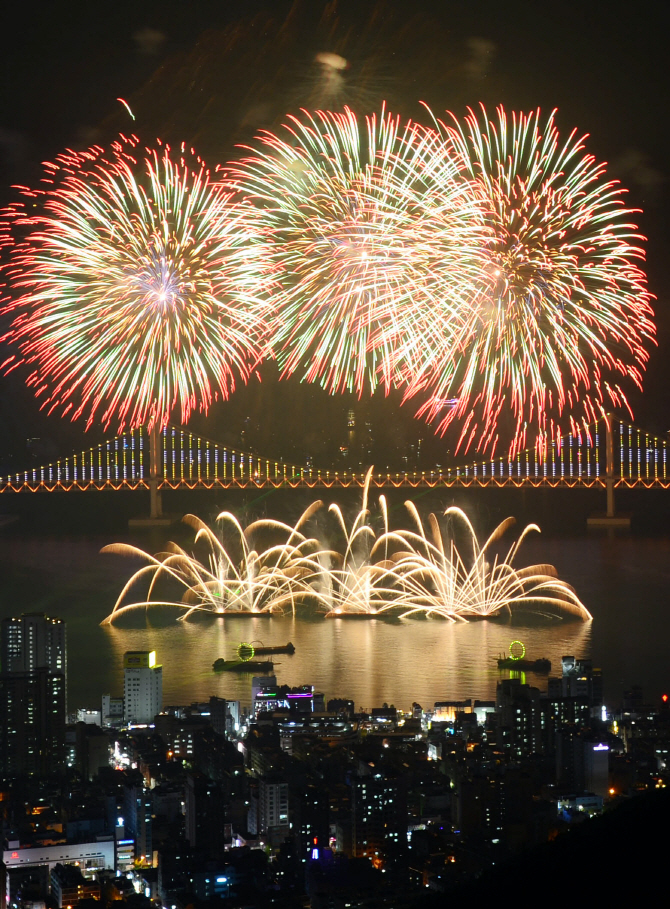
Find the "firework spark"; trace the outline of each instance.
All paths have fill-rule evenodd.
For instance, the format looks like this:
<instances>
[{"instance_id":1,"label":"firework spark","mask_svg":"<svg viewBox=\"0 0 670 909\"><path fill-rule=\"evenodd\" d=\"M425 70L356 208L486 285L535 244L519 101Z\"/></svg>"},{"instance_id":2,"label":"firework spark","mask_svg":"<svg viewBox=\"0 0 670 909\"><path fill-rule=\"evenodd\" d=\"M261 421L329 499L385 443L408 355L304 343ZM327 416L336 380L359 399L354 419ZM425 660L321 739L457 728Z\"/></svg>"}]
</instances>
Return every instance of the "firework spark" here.
<instances>
[{"instance_id":1,"label":"firework spark","mask_svg":"<svg viewBox=\"0 0 670 909\"><path fill-rule=\"evenodd\" d=\"M270 133L260 134L260 150L231 167L231 179L239 191L254 203L265 226L266 252L261 260L271 262L279 289L272 299L273 325L271 343L285 377L294 373L333 392L373 390L380 382L388 392L395 374L404 369L412 375L438 320L445 333L482 279L476 251L486 233L469 180L459 179L458 155L438 155L445 144L435 131L408 123L404 126L386 110L360 124L351 109L342 113L320 112L289 118L283 138Z\"/></svg>"},{"instance_id":2,"label":"firework spark","mask_svg":"<svg viewBox=\"0 0 670 909\"><path fill-rule=\"evenodd\" d=\"M256 246L248 241L254 214L246 211L242 226L239 208L201 160L183 150L175 161L167 147L140 150L137 138L120 138L107 156L98 146L82 153L64 152L48 170L39 190L23 190L24 200L5 213L12 242L6 270L15 293L6 309L14 318L6 338L21 351L4 364L6 370L25 362L32 370L27 380L50 411L57 407L75 418L85 415L88 427L97 418L106 426L114 419L121 429L142 424L164 426L175 409L185 423L194 409L207 410L213 399L230 395L237 377L245 379L258 359L263 328L257 296L249 275L263 272L248 266Z\"/></svg>"},{"instance_id":3,"label":"firework spark","mask_svg":"<svg viewBox=\"0 0 670 909\"><path fill-rule=\"evenodd\" d=\"M389 530L386 500L383 495L378 498L384 530L378 537L370 524L369 491L373 468L367 471L363 487L362 506L349 528L340 506L336 502L329 505L329 512L335 517L338 535L344 539L342 550L322 550L316 554L315 561L318 567L313 576L311 584L318 607L324 609L327 616L350 615L379 615L406 605L395 564L390 556L393 547L403 540Z\"/></svg>"},{"instance_id":4,"label":"firework spark","mask_svg":"<svg viewBox=\"0 0 670 909\"><path fill-rule=\"evenodd\" d=\"M621 381L639 388L655 331L645 275L637 264L645 258L631 210L624 207L620 185L605 178L605 166L584 151L584 138L574 132L561 143L552 113L544 123L539 113L508 115L499 107L496 122L489 120L483 107L481 119L471 110L464 122L437 122L445 139L444 155L456 154L467 164L466 177L475 184L484 203L491 234L481 247L483 281L446 335L437 334L420 369L408 378L409 396L419 391L430 396L419 412L435 423L441 433L453 422L460 423L459 447L495 450L502 424L509 423L512 454L532 442L543 446L567 425L575 433L600 417L610 405L628 407ZM445 415L443 401L457 399Z\"/></svg>"}]
</instances>

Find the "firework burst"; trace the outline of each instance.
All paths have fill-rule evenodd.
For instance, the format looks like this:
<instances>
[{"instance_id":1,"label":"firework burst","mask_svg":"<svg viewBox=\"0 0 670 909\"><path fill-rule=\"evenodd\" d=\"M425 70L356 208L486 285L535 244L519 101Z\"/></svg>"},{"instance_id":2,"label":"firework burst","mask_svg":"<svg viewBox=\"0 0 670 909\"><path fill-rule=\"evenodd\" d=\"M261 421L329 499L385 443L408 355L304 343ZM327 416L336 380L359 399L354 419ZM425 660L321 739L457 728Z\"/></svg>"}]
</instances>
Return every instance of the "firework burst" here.
<instances>
[{"instance_id":1,"label":"firework burst","mask_svg":"<svg viewBox=\"0 0 670 909\"><path fill-rule=\"evenodd\" d=\"M474 183L486 209L491 234L481 248L483 281L446 335L437 334L420 369L408 378L410 396L420 390L430 398L420 411L443 432L453 422L460 423L460 447L495 450L501 423L510 422L512 454L533 441L542 446L566 424L576 433L603 414L609 405L627 406L626 392L620 383L641 387L641 376L655 332L645 275L637 264L645 258L631 210L624 208L622 188L605 177L605 166L584 151L584 138L574 132L561 143L552 113L543 124L539 112L509 116L499 107L496 122L489 120L483 107L481 118L471 110L462 125L456 120L438 124L445 139L444 155L456 154L466 165L466 177Z\"/></svg>"},{"instance_id":2,"label":"firework burst","mask_svg":"<svg viewBox=\"0 0 670 909\"><path fill-rule=\"evenodd\" d=\"M229 396L238 377L244 380L257 361L263 329L256 290L249 275L261 275L262 269L248 268L256 247L248 240L254 213L246 211L242 226L239 208L201 160L183 151L174 161L168 147L140 150L137 138L120 138L106 156L101 148L59 155L37 191L23 190L24 200L5 213L10 255L6 270L15 293L6 308L14 317L6 338L21 351L4 364L7 370L23 362L32 369L27 380L50 411L57 407L74 418L99 419L107 426L114 419L120 428L166 424L174 409L185 423L194 409L207 410L213 398Z\"/></svg>"},{"instance_id":3,"label":"firework burst","mask_svg":"<svg viewBox=\"0 0 670 909\"><path fill-rule=\"evenodd\" d=\"M458 155L438 155L445 143L434 131L409 123L402 128L399 119L382 109L381 115L367 117L363 126L350 109L341 113L321 112L288 118L283 137L268 133L260 135L260 150L231 168L231 179L238 190L254 204L265 227L266 252L261 261L271 262L278 289L272 300L273 323L271 343L285 377L294 373L333 392L373 390L380 383L388 390L401 371L414 375L438 319L444 335L482 279L475 250L481 245L485 231L469 180L459 179Z\"/></svg>"}]
</instances>

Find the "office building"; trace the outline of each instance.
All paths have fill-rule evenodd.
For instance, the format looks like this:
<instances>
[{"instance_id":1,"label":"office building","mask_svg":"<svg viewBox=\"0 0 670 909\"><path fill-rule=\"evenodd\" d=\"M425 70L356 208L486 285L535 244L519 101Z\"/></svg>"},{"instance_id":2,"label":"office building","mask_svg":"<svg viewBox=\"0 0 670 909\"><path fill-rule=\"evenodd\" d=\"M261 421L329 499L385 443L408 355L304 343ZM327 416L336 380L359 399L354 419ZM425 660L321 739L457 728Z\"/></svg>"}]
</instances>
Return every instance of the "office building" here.
<instances>
[{"instance_id":1,"label":"office building","mask_svg":"<svg viewBox=\"0 0 670 909\"><path fill-rule=\"evenodd\" d=\"M124 697L114 697L108 694L102 695L101 722L103 726L122 726L124 717Z\"/></svg>"},{"instance_id":2,"label":"office building","mask_svg":"<svg viewBox=\"0 0 670 909\"><path fill-rule=\"evenodd\" d=\"M132 651L124 653L124 706L126 723L147 724L153 722L154 718L162 710L162 666L156 664L156 651Z\"/></svg>"},{"instance_id":3,"label":"office building","mask_svg":"<svg viewBox=\"0 0 670 909\"><path fill-rule=\"evenodd\" d=\"M254 712L256 716L262 711L271 711L279 709L295 710L302 713L323 712L325 708L324 697L323 693L314 693L314 686L308 685L293 687L286 685L268 685L257 692L253 699Z\"/></svg>"},{"instance_id":4,"label":"office building","mask_svg":"<svg viewBox=\"0 0 670 909\"><path fill-rule=\"evenodd\" d=\"M591 660L580 660L571 655L562 657L562 676L558 678L550 678L548 682L548 693L550 698L563 697L571 697L586 698L592 707L599 707L603 701L603 686L601 669L593 668Z\"/></svg>"},{"instance_id":5,"label":"office building","mask_svg":"<svg viewBox=\"0 0 670 909\"><path fill-rule=\"evenodd\" d=\"M62 842L56 845L21 846L19 841L8 841L2 855L2 859L8 871L12 872L43 866L51 873L59 864L77 868L90 879L98 872L105 870L115 870L115 844L112 836L99 836L76 843Z\"/></svg>"},{"instance_id":6,"label":"office building","mask_svg":"<svg viewBox=\"0 0 670 909\"><path fill-rule=\"evenodd\" d=\"M579 729L566 726L556 734L556 775L558 784L563 792L578 795L587 791L603 798L608 796L609 776L609 759L610 753L608 744Z\"/></svg>"}]
</instances>

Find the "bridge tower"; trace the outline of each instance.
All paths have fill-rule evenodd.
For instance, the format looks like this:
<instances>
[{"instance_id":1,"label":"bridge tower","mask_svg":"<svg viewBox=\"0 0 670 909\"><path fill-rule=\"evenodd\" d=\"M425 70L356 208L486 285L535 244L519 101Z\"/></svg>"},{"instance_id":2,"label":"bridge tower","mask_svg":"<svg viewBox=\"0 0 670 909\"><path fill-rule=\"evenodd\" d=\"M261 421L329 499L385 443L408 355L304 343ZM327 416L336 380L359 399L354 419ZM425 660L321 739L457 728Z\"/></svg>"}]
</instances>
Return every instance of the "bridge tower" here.
<instances>
[{"instance_id":1,"label":"bridge tower","mask_svg":"<svg viewBox=\"0 0 670 909\"><path fill-rule=\"evenodd\" d=\"M149 482L150 494L150 518L155 519L162 517L162 502L161 493L158 487L161 462L161 446L160 429L155 422L150 434L150 478Z\"/></svg>"},{"instance_id":2,"label":"bridge tower","mask_svg":"<svg viewBox=\"0 0 670 909\"><path fill-rule=\"evenodd\" d=\"M587 527L604 527L630 529L631 519L630 514L616 514L614 497L615 477L613 424L613 415L609 412L605 417L606 439L606 472L605 476L606 494L606 514L596 513L587 517Z\"/></svg>"},{"instance_id":3,"label":"bridge tower","mask_svg":"<svg viewBox=\"0 0 670 909\"><path fill-rule=\"evenodd\" d=\"M172 518L163 514L162 507L162 497L159 485L163 478L162 435L161 428L155 423L150 433L149 457L149 480L150 502L150 513L148 517L136 517L129 520L129 527L141 527L168 526L173 522Z\"/></svg>"}]
</instances>

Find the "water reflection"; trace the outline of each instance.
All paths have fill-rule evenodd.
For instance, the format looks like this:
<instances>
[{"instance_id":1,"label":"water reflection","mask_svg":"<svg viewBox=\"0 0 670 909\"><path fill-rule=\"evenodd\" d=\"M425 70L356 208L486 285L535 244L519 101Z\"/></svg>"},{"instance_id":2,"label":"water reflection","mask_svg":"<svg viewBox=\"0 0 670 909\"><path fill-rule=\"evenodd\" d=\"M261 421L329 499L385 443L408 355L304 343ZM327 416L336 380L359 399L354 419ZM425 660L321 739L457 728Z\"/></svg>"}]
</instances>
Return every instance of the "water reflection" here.
<instances>
[{"instance_id":1,"label":"water reflection","mask_svg":"<svg viewBox=\"0 0 670 909\"><path fill-rule=\"evenodd\" d=\"M441 699L492 698L499 675L494 659L517 637L525 643L529 657L548 657L557 671L561 656L568 653L592 659L603 671L606 701L614 705L631 684L641 684L650 700L670 687L668 671L667 607L670 584L670 538L630 537L615 540L584 534L567 537L536 535L524 543L524 563L553 563L561 576L571 583L594 616L593 624L567 622L505 625L487 620L454 626L438 621L405 620L400 626L372 620L319 619L316 624L288 618L270 619L239 618L176 623L173 609L125 616L115 628L101 628L98 623L109 613L129 573L126 561L98 555L101 547L116 537L147 547L147 538L91 530L53 534L13 526L0 534L0 617L41 610L67 622L69 666L68 704L98 708L102 692L123 693L122 655L125 650L155 648L164 666L166 703L208 698L212 694L250 699L250 678L214 675L210 667L217 656L232 656L234 646L247 639L282 644L290 640L297 646L296 655L278 657L278 680L298 684L311 681L330 697L342 694L357 698L357 707L386 702L409 706L413 700L429 704ZM546 678L527 673L527 682L546 688Z\"/></svg>"},{"instance_id":2,"label":"water reflection","mask_svg":"<svg viewBox=\"0 0 670 909\"><path fill-rule=\"evenodd\" d=\"M259 641L266 645L280 645L292 641L296 648L294 656L278 655L274 667L279 684L312 684L327 697L352 697L357 707L369 708L387 702L406 709L416 700L424 706L439 700L472 698L494 699L497 680L511 673L498 670L496 660L516 637L523 640L529 658L547 657L552 663L552 673L560 672L560 657L569 653L588 659L591 653L591 623L539 621L515 625L486 620L456 625L442 620L401 620L397 621L336 619L314 622L291 616L266 618L250 616L215 619L125 627L107 624L101 631L108 641L114 673L111 679L118 693L122 693L122 658L125 650L155 650L163 669L164 704L175 704L207 699L213 694L250 704L252 675L213 672L212 665L217 657L232 658L241 641ZM546 677L526 672L526 682L546 689Z\"/></svg>"}]
</instances>

